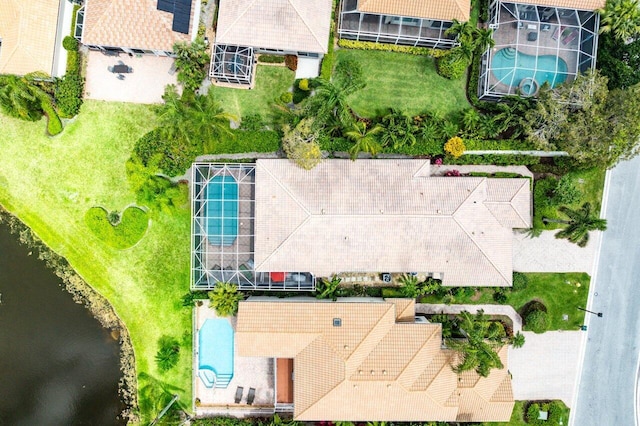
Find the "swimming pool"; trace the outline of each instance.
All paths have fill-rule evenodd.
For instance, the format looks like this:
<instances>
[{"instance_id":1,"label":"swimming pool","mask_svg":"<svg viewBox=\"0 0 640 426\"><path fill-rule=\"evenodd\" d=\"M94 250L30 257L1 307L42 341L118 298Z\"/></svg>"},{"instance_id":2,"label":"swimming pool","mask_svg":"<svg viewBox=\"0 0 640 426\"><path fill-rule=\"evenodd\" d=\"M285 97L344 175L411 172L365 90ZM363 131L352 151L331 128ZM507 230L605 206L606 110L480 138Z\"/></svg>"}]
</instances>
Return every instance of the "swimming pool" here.
<instances>
[{"instance_id":1,"label":"swimming pool","mask_svg":"<svg viewBox=\"0 0 640 426\"><path fill-rule=\"evenodd\" d=\"M563 59L553 55L546 55L536 56L525 54L512 47L508 47L500 50L494 54L491 65L492 72L496 79L503 83L512 87L518 87L521 83L523 79L533 79L540 87L547 81L552 88L566 81L568 68L566 63Z\"/></svg>"},{"instance_id":2,"label":"swimming pool","mask_svg":"<svg viewBox=\"0 0 640 426\"><path fill-rule=\"evenodd\" d=\"M234 177L229 175L221 175L213 177L207 184L206 193L207 235L210 244L215 245L232 245L236 239L238 234L238 184Z\"/></svg>"},{"instance_id":3,"label":"swimming pool","mask_svg":"<svg viewBox=\"0 0 640 426\"><path fill-rule=\"evenodd\" d=\"M234 371L234 332L228 320L224 319L206 319L198 333L198 375L207 388L226 388L233 377Z\"/></svg>"}]
</instances>

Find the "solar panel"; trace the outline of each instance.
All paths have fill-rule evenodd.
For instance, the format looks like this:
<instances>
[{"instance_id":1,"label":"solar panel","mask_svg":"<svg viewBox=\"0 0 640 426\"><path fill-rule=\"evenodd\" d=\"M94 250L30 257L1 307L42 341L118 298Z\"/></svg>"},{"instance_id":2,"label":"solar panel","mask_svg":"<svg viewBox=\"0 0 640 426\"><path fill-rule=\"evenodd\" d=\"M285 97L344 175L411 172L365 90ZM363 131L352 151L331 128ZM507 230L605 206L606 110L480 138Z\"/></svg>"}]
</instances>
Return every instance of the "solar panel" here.
<instances>
[{"instance_id":1,"label":"solar panel","mask_svg":"<svg viewBox=\"0 0 640 426\"><path fill-rule=\"evenodd\" d=\"M188 34L190 27L190 20L191 8L192 0L175 0L174 16L173 21L172 30L178 32Z\"/></svg>"},{"instance_id":2,"label":"solar panel","mask_svg":"<svg viewBox=\"0 0 640 426\"><path fill-rule=\"evenodd\" d=\"M174 8L175 0L158 0L157 5L157 9L161 11L173 13L174 12Z\"/></svg>"}]
</instances>

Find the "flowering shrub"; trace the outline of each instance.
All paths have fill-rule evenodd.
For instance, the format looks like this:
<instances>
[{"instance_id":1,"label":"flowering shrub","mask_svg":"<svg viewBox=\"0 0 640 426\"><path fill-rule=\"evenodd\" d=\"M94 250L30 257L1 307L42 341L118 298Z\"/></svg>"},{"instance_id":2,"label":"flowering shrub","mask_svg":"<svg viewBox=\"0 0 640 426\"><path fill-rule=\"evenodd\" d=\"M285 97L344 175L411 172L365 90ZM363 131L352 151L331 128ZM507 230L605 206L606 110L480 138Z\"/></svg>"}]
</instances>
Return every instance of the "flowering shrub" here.
<instances>
[{"instance_id":1,"label":"flowering shrub","mask_svg":"<svg viewBox=\"0 0 640 426\"><path fill-rule=\"evenodd\" d=\"M457 158L463 155L466 148L462 139L458 136L454 136L447 141L444 146L445 152L451 155L455 158Z\"/></svg>"},{"instance_id":2,"label":"flowering shrub","mask_svg":"<svg viewBox=\"0 0 640 426\"><path fill-rule=\"evenodd\" d=\"M450 170L445 172L445 176L450 177L457 177L461 176L460 172L458 170L454 169L455 170Z\"/></svg>"}]
</instances>

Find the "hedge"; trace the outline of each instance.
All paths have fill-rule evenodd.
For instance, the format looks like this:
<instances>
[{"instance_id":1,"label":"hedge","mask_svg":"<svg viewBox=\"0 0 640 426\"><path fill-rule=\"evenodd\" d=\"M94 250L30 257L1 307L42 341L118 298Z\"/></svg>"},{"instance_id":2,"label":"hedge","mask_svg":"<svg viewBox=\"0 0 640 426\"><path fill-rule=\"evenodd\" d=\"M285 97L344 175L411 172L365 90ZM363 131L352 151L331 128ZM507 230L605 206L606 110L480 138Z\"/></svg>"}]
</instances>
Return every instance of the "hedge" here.
<instances>
[{"instance_id":1,"label":"hedge","mask_svg":"<svg viewBox=\"0 0 640 426\"><path fill-rule=\"evenodd\" d=\"M451 165L528 165L538 164L540 161L540 157L525 155L499 154L494 154L478 155L466 154L457 159L450 157L446 157L445 163Z\"/></svg>"},{"instance_id":2,"label":"hedge","mask_svg":"<svg viewBox=\"0 0 640 426\"><path fill-rule=\"evenodd\" d=\"M335 61L335 56L334 35L335 25L332 19L331 25L331 29L329 38L328 51L324 56L321 65L320 77L325 80L330 81L333 69L333 65Z\"/></svg>"},{"instance_id":3,"label":"hedge","mask_svg":"<svg viewBox=\"0 0 640 426\"><path fill-rule=\"evenodd\" d=\"M406 297L400 288L394 287L386 287L382 288L381 294L383 298L402 298Z\"/></svg>"},{"instance_id":4,"label":"hedge","mask_svg":"<svg viewBox=\"0 0 640 426\"><path fill-rule=\"evenodd\" d=\"M84 87L84 79L79 75L67 73L64 77L56 81L55 98L55 102L60 114L64 117L72 117L78 114L83 101L82 98Z\"/></svg>"},{"instance_id":5,"label":"hedge","mask_svg":"<svg viewBox=\"0 0 640 426\"><path fill-rule=\"evenodd\" d=\"M280 55L275 55L261 54L258 58L258 62L263 63L284 63L285 61L285 57Z\"/></svg>"},{"instance_id":6,"label":"hedge","mask_svg":"<svg viewBox=\"0 0 640 426\"><path fill-rule=\"evenodd\" d=\"M257 131L249 131L237 130L233 132L233 136L224 136L216 143L214 151L206 154L236 153L253 152L274 152L280 150L280 137L278 132L269 130Z\"/></svg>"},{"instance_id":7,"label":"hedge","mask_svg":"<svg viewBox=\"0 0 640 426\"><path fill-rule=\"evenodd\" d=\"M54 136L62 132L63 126L61 121L58 115L55 110L51 104L47 102L48 103L43 103L42 107L45 114L47 118L47 131L50 136Z\"/></svg>"},{"instance_id":8,"label":"hedge","mask_svg":"<svg viewBox=\"0 0 640 426\"><path fill-rule=\"evenodd\" d=\"M436 65L438 74L448 79L453 80L461 78L465 73L470 64L466 60L458 58L452 55L444 55L437 58Z\"/></svg>"},{"instance_id":9,"label":"hedge","mask_svg":"<svg viewBox=\"0 0 640 426\"><path fill-rule=\"evenodd\" d=\"M467 139L463 139L467 150L518 150L523 151L536 149L531 142L515 139L493 140Z\"/></svg>"},{"instance_id":10,"label":"hedge","mask_svg":"<svg viewBox=\"0 0 640 426\"><path fill-rule=\"evenodd\" d=\"M418 55L424 55L436 58L442 57L448 55L449 51L445 50L422 47L406 46L390 44L385 44L373 42L339 39L338 44L342 48L365 50L376 50L397 52Z\"/></svg>"}]
</instances>

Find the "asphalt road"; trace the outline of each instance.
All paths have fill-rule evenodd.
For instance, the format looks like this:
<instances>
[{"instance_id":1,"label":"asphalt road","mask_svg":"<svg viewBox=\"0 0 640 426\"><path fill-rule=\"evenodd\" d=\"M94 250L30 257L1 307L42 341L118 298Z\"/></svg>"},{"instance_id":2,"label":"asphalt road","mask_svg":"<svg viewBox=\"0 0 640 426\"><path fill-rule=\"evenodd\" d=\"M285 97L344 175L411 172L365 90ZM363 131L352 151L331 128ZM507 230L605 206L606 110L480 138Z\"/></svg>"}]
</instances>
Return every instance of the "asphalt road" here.
<instances>
[{"instance_id":1,"label":"asphalt road","mask_svg":"<svg viewBox=\"0 0 640 426\"><path fill-rule=\"evenodd\" d=\"M576 403L571 414L570 424L576 426L632 426L637 424L636 417L638 365L640 346L640 156L628 162L619 164L611 173L605 215L608 221L608 229L603 235L596 279L592 284L589 310L604 313L602 318L589 314L587 338Z\"/></svg>"}]
</instances>

